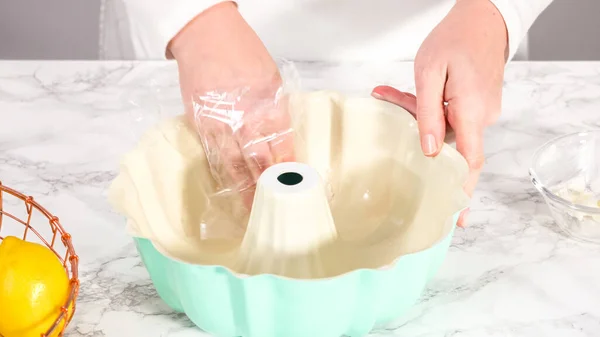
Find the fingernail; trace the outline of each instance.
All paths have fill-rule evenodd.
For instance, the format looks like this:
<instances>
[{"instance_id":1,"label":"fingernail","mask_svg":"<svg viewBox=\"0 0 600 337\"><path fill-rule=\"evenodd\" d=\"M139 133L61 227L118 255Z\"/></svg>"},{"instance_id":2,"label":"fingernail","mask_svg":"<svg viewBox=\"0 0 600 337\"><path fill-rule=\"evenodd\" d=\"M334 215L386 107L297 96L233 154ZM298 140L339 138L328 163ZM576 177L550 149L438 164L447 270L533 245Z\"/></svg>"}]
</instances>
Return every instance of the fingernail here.
<instances>
[{"instance_id":1,"label":"fingernail","mask_svg":"<svg viewBox=\"0 0 600 337\"><path fill-rule=\"evenodd\" d=\"M284 155L280 155L276 157L274 163L276 164L290 161L292 160L288 160L289 156Z\"/></svg>"},{"instance_id":2,"label":"fingernail","mask_svg":"<svg viewBox=\"0 0 600 337\"><path fill-rule=\"evenodd\" d=\"M376 92L372 92L371 95L373 97L377 99L383 99L383 96L380 94Z\"/></svg>"},{"instance_id":3,"label":"fingernail","mask_svg":"<svg viewBox=\"0 0 600 337\"><path fill-rule=\"evenodd\" d=\"M422 139L421 143L423 151L425 155L432 155L436 153L437 151L437 143L435 137L431 134L426 134Z\"/></svg>"}]
</instances>

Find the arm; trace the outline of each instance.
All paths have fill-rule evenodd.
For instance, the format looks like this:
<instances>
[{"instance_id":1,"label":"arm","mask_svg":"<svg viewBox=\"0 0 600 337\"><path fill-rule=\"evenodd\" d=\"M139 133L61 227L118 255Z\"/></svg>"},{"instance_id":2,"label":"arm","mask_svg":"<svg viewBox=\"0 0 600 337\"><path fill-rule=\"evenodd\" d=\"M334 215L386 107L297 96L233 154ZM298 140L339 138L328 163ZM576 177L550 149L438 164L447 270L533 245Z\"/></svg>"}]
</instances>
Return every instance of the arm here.
<instances>
[{"instance_id":1,"label":"arm","mask_svg":"<svg viewBox=\"0 0 600 337\"><path fill-rule=\"evenodd\" d=\"M285 100L280 96L282 81L277 65L258 36L242 17L235 1L205 0L176 0L170 3L160 0L125 0L137 38L134 42L142 54L157 58L174 58L177 62L181 94L186 114L200 137L212 172L218 187L226 194L238 192L248 207L252 204L256 179L263 171L274 163L293 160L293 137L290 131L290 120L285 108ZM221 198L225 195L219 192Z\"/></svg>"},{"instance_id":2,"label":"arm","mask_svg":"<svg viewBox=\"0 0 600 337\"><path fill-rule=\"evenodd\" d=\"M226 0L172 0L168 1L160 0L124 0L124 5L130 21L131 36L135 37L133 41L136 50L143 55L153 59L163 59L167 57L167 48L169 43L173 38L180 31L198 15L207 9L217 4L230 1Z\"/></svg>"},{"instance_id":3,"label":"arm","mask_svg":"<svg viewBox=\"0 0 600 337\"><path fill-rule=\"evenodd\" d=\"M552 0L458 0L448 14L432 31L422 44L415 59L415 80L416 96L398 91L390 87L376 87L372 95L404 107L416 116L424 154L428 156L436 156L442 147L442 143L449 131L454 131L457 149L467 161L470 173L464 187L467 194L472 195L485 161L484 142L484 131L487 126L495 122L501 113L502 87L506 60L512 58L527 31L537 17ZM462 212L458 225L465 226L466 213Z\"/></svg>"},{"instance_id":4,"label":"arm","mask_svg":"<svg viewBox=\"0 0 600 337\"><path fill-rule=\"evenodd\" d=\"M509 46L508 60L512 59L517 51L519 45L525 36L527 32L536 19L553 0L490 0L496 7L503 17L507 28L508 34Z\"/></svg>"}]
</instances>

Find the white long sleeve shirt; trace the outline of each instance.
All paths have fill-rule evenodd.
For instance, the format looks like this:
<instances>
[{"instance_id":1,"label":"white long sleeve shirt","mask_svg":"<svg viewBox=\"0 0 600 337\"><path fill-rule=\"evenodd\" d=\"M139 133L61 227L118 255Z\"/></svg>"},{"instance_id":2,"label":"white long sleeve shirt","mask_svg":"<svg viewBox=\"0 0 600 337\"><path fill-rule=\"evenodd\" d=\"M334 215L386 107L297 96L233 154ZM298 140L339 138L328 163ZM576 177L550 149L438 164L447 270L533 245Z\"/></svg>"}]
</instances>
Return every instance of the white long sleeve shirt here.
<instances>
[{"instance_id":1,"label":"white long sleeve shirt","mask_svg":"<svg viewBox=\"0 0 600 337\"><path fill-rule=\"evenodd\" d=\"M452 8L454 0L237 0L238 8L244 18L257 33L273 56L296 60L345 61L378 60L413 60L420 45L429 33ZM167 44L187 23L204 10L225 0L104 0L102 21L101 50L105 58L164 59ZM552 0L490 0L503 16L508 29L510 58L514 56L527 31L541 12L550 4Z\"/></svg>"}]
</instances>

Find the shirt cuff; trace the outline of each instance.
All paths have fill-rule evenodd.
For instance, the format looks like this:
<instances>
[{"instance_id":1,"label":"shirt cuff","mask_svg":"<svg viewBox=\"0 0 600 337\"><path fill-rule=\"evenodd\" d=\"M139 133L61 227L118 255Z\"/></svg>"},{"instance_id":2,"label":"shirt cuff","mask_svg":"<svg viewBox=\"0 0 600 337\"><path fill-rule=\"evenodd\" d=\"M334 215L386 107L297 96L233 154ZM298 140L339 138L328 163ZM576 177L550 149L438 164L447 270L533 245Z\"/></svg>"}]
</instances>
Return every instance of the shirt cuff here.
<instances>
[{"instance_id":1,"label":"shirt cuff","mask_svg":"<svg viewBox=\"0 0 600 337\"><path fill-rule=\"evenodd\" d=\"M205 10L219 3L231 1L232 0L172 0L168 1L160 0L128 0L124 2L129 17L132 41L137 59L166 59L166 53L168 45L172 38L192 20Z\"/></svg>"}]
</instances>

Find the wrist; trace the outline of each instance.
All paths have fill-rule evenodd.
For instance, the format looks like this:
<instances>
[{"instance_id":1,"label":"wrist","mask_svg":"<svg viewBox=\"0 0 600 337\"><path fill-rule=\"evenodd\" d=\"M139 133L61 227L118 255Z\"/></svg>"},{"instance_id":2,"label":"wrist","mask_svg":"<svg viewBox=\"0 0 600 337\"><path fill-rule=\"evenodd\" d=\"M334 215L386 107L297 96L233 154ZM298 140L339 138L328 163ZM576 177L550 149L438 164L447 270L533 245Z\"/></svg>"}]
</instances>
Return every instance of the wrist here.
<instances>
[{"instance_id":1,"label":"wrist","mask_svg":"<svg viewBox=\"0 0 600 337\"><path fill-rule=\"evenodd\" d=\"M244 88L250 91L244 95L250 97L273 96L281 84L281 79L277 65L258 36L242 17L234 2L224 2L210 8L199 15L194 19L172 39L169 48L171 55L177 62L180 69L180 76L191 73L197 74L193 80L195 89L201 91L209 91L234 92Z\"/></svg>"},{"instance_id":2,"label":"wrist","mask_svg":"<svg viewBox=\"0 0 600 337\"><path fill-rule=\"evenodd\" d=\"M509 39L508 28L504 17L500 11L492 1L488 0L478 0L481 1L485 1L485 4L482 4L487 8L489 8L490 13L495 24L493 26L497 28L499 45L500 45L503 53L504 61L507 62L510 52L510 44Z\"/></svg>"},{"instance_id":3,"label":"wrist","mask_svg":"<svg viewBox=\"0 0 600 337\"><path fill-rule=\"evenodd\" d=\"M193 19L171 39L168 45L167 50L168 57L178 59L182 58L188 53L187 50L194 49L197 44L203 42L210 39L212 35L218 34L237 22L243 21L237 7L236 3L232 1L224 1L209 8L199 14Z\"/></svg>"},{"instance_id":4,"label":"wrist","mask_svg":"<svg viewBox=\"0 0 600 337\"><path fill-rule=\"evenodd\" d=\"M485 36L485 40L489 43L488 47L493 49L495 53L501 53L505 61L509 58L509 39L507 26L503 16L493 2L489 0L456 0L455 7L459 7L463 13L467 15L465 22L471 22L482 29L476 29Z\"/></svg>"}]
</instances>

